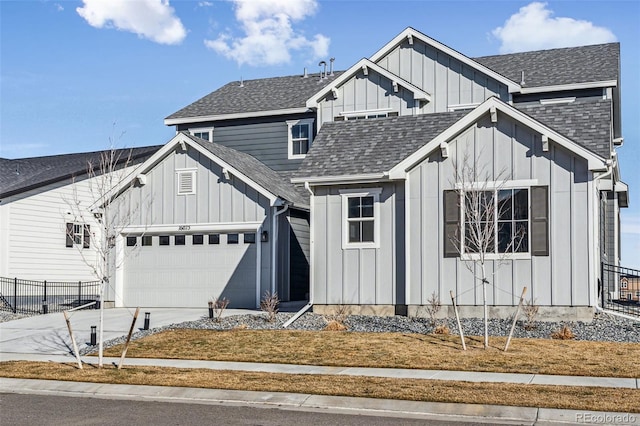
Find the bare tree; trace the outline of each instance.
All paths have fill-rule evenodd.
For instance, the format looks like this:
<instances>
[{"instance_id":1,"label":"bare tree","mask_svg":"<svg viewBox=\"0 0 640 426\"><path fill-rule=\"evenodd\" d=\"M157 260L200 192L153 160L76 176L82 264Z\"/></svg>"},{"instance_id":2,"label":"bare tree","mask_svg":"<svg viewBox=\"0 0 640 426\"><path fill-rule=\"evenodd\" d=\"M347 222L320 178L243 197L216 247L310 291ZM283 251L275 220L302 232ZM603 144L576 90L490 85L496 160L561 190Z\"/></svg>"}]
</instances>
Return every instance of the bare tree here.
<instances>
[{"instance_id":1,"label":"bare tree","mask_svg":"<svg viewBox=\"0 0 640 426\"><path fill-rule=\"evenodd\" d=\"M461 223L454 235L450 237L467 269L474 274L475 281L481 281L483 296L484 335L484 348L488 349L488 324L487 287L489 275L487 271L487 261L494 261L499 267L509 254L520 250L525 242L527 230L526 220L519 222L513 220L513 190L505 188L504 170L493 176L487 168L465 153L461 161L454 160L454 185L458 200L458 208L462 208ZM490 275L494 275L498 268L494 267ZM507 220L507 215L512 217Z\"/></svg>"},{"instance_id":2,"label":"bare tree","mask_svg":"<svg viewBox=\"0 0 640 426\"><path fill-rule=\"evenodd\" d=\"M132 205L121 198L117 198L116 189L123 190L122 186L131 170L132 162L131 150L114 148L113 138L110 138L110 148L99 153L99 158L88 160L86 178L86 192L79 192L79 182L74 179L71 198L62 197L70 210L67 213L67 221L71 220L71 226L67 225L67 239L78 240L78 229L82 229L82 244L72 244L77 248L82 260L89 268L92 274L100 283L99 297L100 303L99 336L99 367L103 367L104 313L104 301L105 291L114 284L113 275L117 265L115 259L119 257L115 251L117 238L132 221L140 206ZM92 230L89 224L95 225Z\"/></svg>"}]
</instances>

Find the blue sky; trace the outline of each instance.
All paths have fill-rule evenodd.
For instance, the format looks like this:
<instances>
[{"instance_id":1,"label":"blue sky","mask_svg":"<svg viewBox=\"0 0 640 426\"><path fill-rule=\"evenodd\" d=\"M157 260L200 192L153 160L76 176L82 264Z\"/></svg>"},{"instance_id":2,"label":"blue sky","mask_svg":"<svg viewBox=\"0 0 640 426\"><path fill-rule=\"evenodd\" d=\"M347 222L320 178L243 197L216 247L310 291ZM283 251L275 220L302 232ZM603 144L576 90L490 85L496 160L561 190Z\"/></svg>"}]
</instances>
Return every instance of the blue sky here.
<instances>
[{"instance_id":1,"label":"blue sky","mask_svg":"<svg viewBox=\"0 0 640 426\"><path fill-rule=\"evenodd\" d=\"M175 130L162 124L165 117L232 80L299 74L305 66L315 73L319 60L336 57L336 69L345 69L363 57L369 56L409 25L470 57L529 50L617 41L621 43L623 130L625 144L619 151L623 180L630 185L630 208L622 210L623 265L640 267L640 174L636 169L640 156L640 39L640 1L550 1L545 3L521 1L345 1L285 0L179 1L156 0L0 1L0 157L15 158L98 150L108 147L110 138L118 145L130 147L162 144L171 138Z\"/></svg>"}]
</instances>

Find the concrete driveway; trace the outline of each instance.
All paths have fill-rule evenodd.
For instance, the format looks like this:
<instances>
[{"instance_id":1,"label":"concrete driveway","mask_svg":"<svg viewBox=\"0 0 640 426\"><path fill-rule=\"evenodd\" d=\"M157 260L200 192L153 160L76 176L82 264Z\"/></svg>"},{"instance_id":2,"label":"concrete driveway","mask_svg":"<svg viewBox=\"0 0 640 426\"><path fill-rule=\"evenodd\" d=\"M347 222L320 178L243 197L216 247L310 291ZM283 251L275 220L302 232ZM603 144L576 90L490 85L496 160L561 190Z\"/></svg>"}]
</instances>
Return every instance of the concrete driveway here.
<instances>
[{"instance_id":1,"label":"concrete driveway","mask_svg":"<svg viewBox=\"0 0 640 426\"><path fill-rule=\"evenodd\" d=\"M73 356L72 344L69 335L63 313L52 313L54 314L41 315L0 323L0 362L12 359L28 359L30 355L58 355ZM196 320L208 316L207 308L188 309L184 308L141 308L134 331L142 329L146 312L150 312L150 328L160 327L180 322ZM104 337L105 341L127 335L136 309L122 308L104 309ZM99 310L82 310L69 313L70 320L79 350L90 345L91 326L99 326ZM229 309L224 312L225 316L252 313L259 313L257 311Z\"/></svg>"}]
</instances>

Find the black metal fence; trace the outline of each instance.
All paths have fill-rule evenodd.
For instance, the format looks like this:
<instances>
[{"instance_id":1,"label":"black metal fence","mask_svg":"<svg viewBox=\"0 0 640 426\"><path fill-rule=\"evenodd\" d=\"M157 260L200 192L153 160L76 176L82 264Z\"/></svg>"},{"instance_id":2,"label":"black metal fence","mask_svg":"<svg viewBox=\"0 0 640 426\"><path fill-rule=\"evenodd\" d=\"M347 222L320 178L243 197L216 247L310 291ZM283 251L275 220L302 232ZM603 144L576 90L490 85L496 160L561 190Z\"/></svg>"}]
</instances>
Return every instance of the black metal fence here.
<instances>
[{"instance_id":1,"label":"black metal fence","mask_svg":"<svg viewBox=\"0 0 640 426\"><path fill-rule=\"evenodd\" d=\"M0 310L26 314L49 313L58 312L99 300L100 281L84 282L80 281L72 282L35 281L0 277ZM87 307L91 309L99 306L95 304Z\"/></svg>"},{"instance_id":2,"label":"black metal fence","mask_svg":"<svg viewBox=\"0 0 640 426\"><path fill-rule=\"evenodd\" d=\"M634 316L640 317L640 270L602 263L601 268L601 275L602 279L601 294L602 308Z\"/></svg>"}]
</instances>

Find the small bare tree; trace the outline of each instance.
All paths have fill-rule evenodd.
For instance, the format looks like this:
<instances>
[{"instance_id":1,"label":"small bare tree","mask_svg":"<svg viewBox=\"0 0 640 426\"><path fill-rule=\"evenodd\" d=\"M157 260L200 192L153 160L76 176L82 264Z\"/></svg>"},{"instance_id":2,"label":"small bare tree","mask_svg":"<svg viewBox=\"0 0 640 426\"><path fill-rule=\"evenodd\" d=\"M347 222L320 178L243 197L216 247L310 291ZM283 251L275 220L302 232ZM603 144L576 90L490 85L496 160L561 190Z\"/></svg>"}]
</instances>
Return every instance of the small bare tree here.
<instances>
[{"instance_id":1,"label":"small bare tree","mask_svg":"<svg viewBox=\"0 0 640 426\"><path fill-rule=\"evenodd\" d=\"M274 322L276 319L276 315L278 311L278 306L280 302L279 298L277 293L272 293L266 290L262 299L260 305L261 310L267 313L267 318L269 322Z\"/></svg>"},{"instance_id":2,"label":"small bare tree","mask_svg":"<svg viewBox=\"0 0 640 426\"><path fill-rule=\"evenodd\" d=\"M223 314L230 302L230 300L224 297L222 298L213 298L209 300L208 304L210 312L210 318L214 319L216 322L220 322Z\"/></svg>"},{"instance_id":3,"label":"small bare tree","mask_svg":"<svg viewBox=\"0 0 640 426\"><path fill-rule=\"evenodd\" d=\"M116 195L115 190L123 185L132 165L131 150L114 148L114 139L110 137L110 148L99 153L95 159L88 160L86 178L87 191L81 195L78 188L79 182L74 179L71 198L62 197L68 208L66 220L83 227L84 239L83 244L75 245L83 261L101 284L99 292L100 308L99 331L99 367L103 367L104 311L104 298L106 289L113 285L112 275L116 268L121 266L116 264L117 254L115 250L116 239L132 221L140 206L127 204ZM73 226L67 226L67 237L72 239L78 237ZM88 232L90 223L98 226L98 231ZM89 251L82 250L83 248L93 248Z\"/></svg>"},{"instance_id":4,"label":"small bare tree","mask_svg":"<svg viewBox=\"0 0 640 426\"><path fill-rule=\"evenodd\" d=\"M488 349L488 322L487 289L488 280L487 261L495 261L499 266L508 254L519 250L526 235L526 227L519 227L505 232L506 222L500 222L512 207L508 204L511 198L503 189L505 181L504 172L500 172L495 176L490 173L486 165L480 164L466 152L461 161L453 160L454 174L454 185L462 212L462 223L455 236L450 237L466 267L473 273L476 280L482 282L484 327L484 348ZM492 276L497 272L497 268L493 268ZM510 226L514 223L508 220Z\"/></svg>"}]
</instances>

